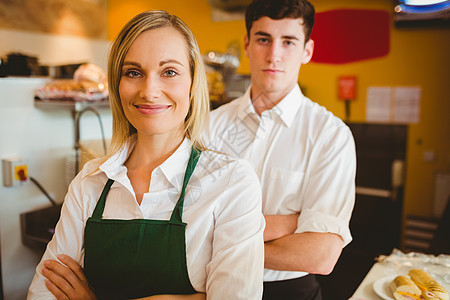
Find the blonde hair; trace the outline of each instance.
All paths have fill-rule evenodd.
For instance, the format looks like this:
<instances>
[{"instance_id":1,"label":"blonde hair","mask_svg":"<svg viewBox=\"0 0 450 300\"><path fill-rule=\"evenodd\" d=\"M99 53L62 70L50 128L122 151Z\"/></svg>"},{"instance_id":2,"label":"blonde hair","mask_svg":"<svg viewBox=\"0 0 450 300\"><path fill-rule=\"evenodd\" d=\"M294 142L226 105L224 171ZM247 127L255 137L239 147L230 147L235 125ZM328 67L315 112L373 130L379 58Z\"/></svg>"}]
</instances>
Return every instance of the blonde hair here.
<instances>
[{"instance_id":1,"label":"blonde hair","mask_svg":"<svg viewBox=\"0 0 450 300\"><path fill-rule=\"evenodd\" d=\"M191 79L189 112L186 117L184 125L185 136L190 139L194 147L199 150L204 150L205 148L201 140L201 134L205 125L209 120L209 97L205 70L202 58L195 38L193 34L186 24L179 18L164 11L158 11L154 10L144 12L139 14L130 20L122 29L112 44L108 60L108 76L109 96L113 119L113 130L110 149L108 157L120 150L130 139L137 131L127 119L122 108L119 92L118 93L124 59L133 43L140 34L145 31L160 28L170 27L179 31L185 37L187 48Z\"/></svg>"}]
</instances>

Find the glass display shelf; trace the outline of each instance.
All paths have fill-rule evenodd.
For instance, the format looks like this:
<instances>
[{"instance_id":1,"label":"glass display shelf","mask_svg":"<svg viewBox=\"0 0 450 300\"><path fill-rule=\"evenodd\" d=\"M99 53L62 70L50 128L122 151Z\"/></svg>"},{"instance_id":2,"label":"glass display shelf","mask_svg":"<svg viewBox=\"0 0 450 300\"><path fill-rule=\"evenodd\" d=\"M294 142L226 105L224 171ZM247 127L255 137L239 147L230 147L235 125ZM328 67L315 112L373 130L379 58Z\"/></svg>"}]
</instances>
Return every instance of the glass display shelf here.
<instances>
[{"instance_id":1,"label":"glass display shelf","mask_svg":"<svg viewBox=\"0 0 450 300\"><path fill-rule=\"evenodd\" d=\"M35 106L40 109L49 110L70 110L75 112L79 112L83 110L88 107L96 109L110 108L109 99L88 101L61 100L41 99L36 97L34 100Z\"/></svg>"}]
</instances>

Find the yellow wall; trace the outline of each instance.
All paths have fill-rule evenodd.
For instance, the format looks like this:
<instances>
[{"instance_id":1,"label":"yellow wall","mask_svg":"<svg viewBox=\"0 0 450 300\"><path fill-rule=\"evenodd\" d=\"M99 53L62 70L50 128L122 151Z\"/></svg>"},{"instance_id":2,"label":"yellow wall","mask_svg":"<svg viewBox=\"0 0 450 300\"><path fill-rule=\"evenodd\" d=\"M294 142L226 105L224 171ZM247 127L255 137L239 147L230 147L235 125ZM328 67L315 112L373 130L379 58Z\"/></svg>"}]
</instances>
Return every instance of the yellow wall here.
<instances>
[{"instance_id":1,"label":"yellow wall","mask_svg":"<svg viewBox=\"0 0 450 300\"><path fill-rule=\"evenodd\" d=\"M420 122L409 127L405 197L405 214L414 214L431 217L434 180L434 174L438 171L450 172L450 29L434 29L420 28L398 29L392 26L390 52L386 57L360 62L341 65L334 65L311 63L303 67L300 76L301 85L306 88L308 96L327 108L340 118L344 118L344 104L337 100L337 76L352 74L358 76L358 92L356 101L352 103L351 121L365 122L366 98L366 91L369 86L418 86L422 87ZM111 40L128 19L141 11L149 9L163 9L179 16L190 26L198 41L201 52L205 53L210 50L225 51L228 43L236 39L242 43L245 32L244 21L211 22L211 10L207 0L178 1L174 0L108 0L108 35ZM317 12L340 8L383 9L390 12L393 8L390 0L367 1L361 0L312 0ZM424 151L435 151L436 157L435 162L425 162L423 158ZM239 73L249 73L248 60L242 55Z\"/></svg>"},{"instance_id":2,"label":"yellow wall","mask_svg":"<svg viewBox=\"0 0 450 300\"><path fill-rule=\"evenodd\" d=\"M186 22L193 32L198 42L201 52L205 53L210 50L214 50L224 52L228 43L234 39L238 39L242 47L244 28L244 21L216 22L212 22L210 16L212 12L207 0L193 0L189 1L173 0L130 0L126 1L120 0L108 0L108 36L111 41L126 22L136 14L145 10L154 9L160 9L165 10L180 17L184 21Z\"/></svg>"}]
</instances>

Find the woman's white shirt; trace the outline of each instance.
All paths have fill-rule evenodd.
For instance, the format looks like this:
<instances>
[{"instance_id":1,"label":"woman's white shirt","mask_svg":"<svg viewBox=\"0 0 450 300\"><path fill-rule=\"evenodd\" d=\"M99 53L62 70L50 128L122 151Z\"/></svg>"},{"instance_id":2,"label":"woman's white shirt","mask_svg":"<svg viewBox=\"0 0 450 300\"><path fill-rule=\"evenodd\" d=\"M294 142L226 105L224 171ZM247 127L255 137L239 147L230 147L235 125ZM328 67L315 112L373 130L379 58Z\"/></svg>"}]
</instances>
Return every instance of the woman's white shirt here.
<instances>
[{"instance_id":1,"label":"woman's white shirt","mask_svg":"<svg viewBox=\"0 0 450 300\"><path fill-rule=\"evenodd\" d=\"M211 151L203 151L186 189L183 214L183 222L187 223L186 232L187 266L190 280L196 291L206 293L208 299L261 299L262 292L264 257L263 231L265 223L261 208L261 190L258 178L250 164L245 161ZM179 197L185 172L191 149L191 142L186 138L176 151L163 163L152 172L149 190L143 197L141 205L137 203L133 189L127 175L127 169L124 164L134 146L133 142L100 165L99 159L88 162L70 185L61 212L61 218L57 225L53 238L49 243L41 261L37 267L35 276L30 287L27 299L55 299L45 286L45 279L41 273L44 261L48 259L57 260L57 255L66 254L83 265L84 253L83 242L84 228L87 220L92 213L108 178L115 180L107 197L103 219L153 219L168 220Z\"/></svg>"}]
</instances>

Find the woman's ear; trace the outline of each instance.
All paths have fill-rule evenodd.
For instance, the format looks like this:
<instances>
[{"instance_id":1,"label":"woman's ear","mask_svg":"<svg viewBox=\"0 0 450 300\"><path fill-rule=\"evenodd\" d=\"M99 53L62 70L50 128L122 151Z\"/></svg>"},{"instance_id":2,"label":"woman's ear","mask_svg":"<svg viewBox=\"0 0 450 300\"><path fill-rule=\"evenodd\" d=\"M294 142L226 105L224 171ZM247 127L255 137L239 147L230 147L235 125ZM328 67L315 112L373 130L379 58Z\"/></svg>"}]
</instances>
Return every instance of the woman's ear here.
<instances>
[{"instance_id":1,"label":"woman's ear","mask_svg":"<svg viewBox=\"0 0 450 300\"><path fill-rule=\"evenodd\" d=\"M302 64L307 64L311 59L313 54L314 48L314 41L311 39L309 39L308 42L306 42L304 49L303 55Z\"/></svg>"}]
</instances>

